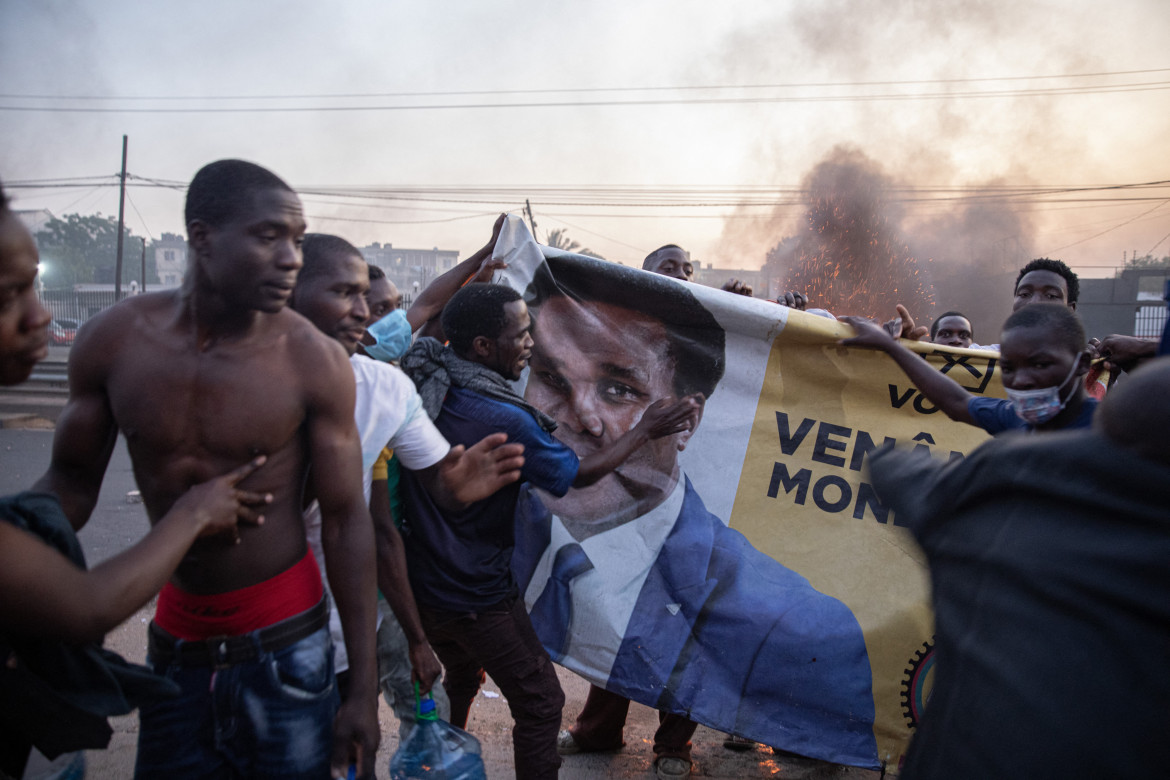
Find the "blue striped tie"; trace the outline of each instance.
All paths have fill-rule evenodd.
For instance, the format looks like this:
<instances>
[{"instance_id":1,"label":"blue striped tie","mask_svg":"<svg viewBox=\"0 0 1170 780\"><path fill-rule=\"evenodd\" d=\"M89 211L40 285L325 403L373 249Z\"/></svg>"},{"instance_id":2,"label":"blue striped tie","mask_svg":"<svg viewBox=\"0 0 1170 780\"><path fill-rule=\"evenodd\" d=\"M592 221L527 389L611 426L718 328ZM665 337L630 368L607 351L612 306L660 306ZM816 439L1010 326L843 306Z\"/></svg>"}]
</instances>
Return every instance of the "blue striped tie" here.
<instances>
[{"instance_id":1,"label":"blue striped tie","mask_svg":"<svg viewBox=\"0 0 1170 780\"><path fill-rule=\"evenodd\" d=\"M571 616L571 597L569 583L578 576L592 569L593 565L580 545L574 542L561 547L556 554L551 575L545 588L534 605L530 614L534 627L544 646L554 661L558 661L563 657L566 647Z\"/></svg>"}]
</instances>

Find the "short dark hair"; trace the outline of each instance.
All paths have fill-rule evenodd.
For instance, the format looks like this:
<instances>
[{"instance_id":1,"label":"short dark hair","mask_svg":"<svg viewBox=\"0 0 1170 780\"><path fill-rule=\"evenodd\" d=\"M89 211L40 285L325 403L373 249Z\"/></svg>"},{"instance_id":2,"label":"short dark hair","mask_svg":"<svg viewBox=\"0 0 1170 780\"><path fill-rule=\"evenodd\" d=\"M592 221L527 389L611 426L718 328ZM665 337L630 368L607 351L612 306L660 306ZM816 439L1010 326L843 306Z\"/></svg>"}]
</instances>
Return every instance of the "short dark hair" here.
<instances>
[{"instance_id":1,"label":"short dark hair","mask_svg":"<svg viewBox=\"0 0 1170 780\"><path fill-rule=\"evenodd\" d=\"M526 295L529 305L535 309L552 296L566 296L579 301L596 301L632 310L661 321L666 329L669 357L674 364L673 390L678 398L698 392L709 398L724 373L725 365L725 332L713 316L688 289L686 283L666 277L602 261L570 256L546 258L546 265L539 267ZM536 338L539 342L539 315L535 315Z\"/></svg>"},{"instance_id":2,"label":"short dark hair","mask_svg":"<svg viewBox=\"0 0 1170 780\"><path fill-rule=\"evenodd\" d=\"M1002 328L1003 333L1018 328L1036 327L1041 326L1050 328L1060 343L1074 353L1078 353L1086 349L1086 337L1084 329L1079 319L1071 309L1058 303L1041 303L1022 307L1009 316Z\"/></svg>"},{"instance_id":3,"label":"short dark hair","mask_svg":"<svg viewBox=\"0 0 1170 780\"><path fill-rule=\"evenodd\" d=\"M361 259L361 253L356 247L346 240L338 236L327 234L309 233L304 236L302 247L303 257L303 265L298 275L297 281L298 285L319 275L329 268L329 262L332 258L354 255Z\"/></svg>"},{"instance_id":4,"label":"short dark hair","mask_svg":"<svg viewBox=\"0 0 1170 780\"><path fill-rule=\"evenodd\" d=\"M644 260L642 266L643 270L648 270L660 252L670 249L678 250L689 258L689 254L686 250L679 246L674 244L668 244L662 246L648 254Z\"/></svg>"},{"instance_id":5,"label":"short dark hair","mask_svg":"<svg viewBox=\"0 0 1170 780\"><path fill-rule=\"evenodd\" d=\"M1063 261L1046 258L1039 258L1031 261L1020 270L1016 280L1013 292L1018 288L1021 280L1026 274L1035 271L1049 271L1057 274L1064 278L1067 286L1067 303L1076 303L1079 297L1079 277Z\"/></svg>"},{"instance_id":6,"label":"short dark hair","mask_svg":"<svg viewBox=\"0 0 1170 780\"><path fill-rule=\"evenodd\" d=\"M242 211L255 192L273 189L278 189L293 193L292 188L275 174L260 166L243 160L227 159L208 164L198 171L188 187L185 209L185 220L188 225L197 219L213 227L221 227Z\"/></svg>"},{"instance_id":7,"label":"short dark hair","mask_svg":"<svg viewBox=\"0 0 1170 780\"><path fill-rule=\"evenodd\" d=\"M369 280L372 282L382 279L386 277L384 270L380 267L371 263L367 263L369 274Z\"/></svg>"},{"instance_id":8,"label":"short dark hair","mask_svg":"<svg viewBox=\"0 0 1170 780\"><path fill-rule=\"evenodd\" d=\"M523 299L517 291L504 285L485 283L471 283L457 291L442 310L440 324L455 353L461 356L468 354L476 337L483 336L495 340L501 335L506 322L505 305Z\"/></svg>"},{"instance_id":9,"label":"short dark hair","mask_svg":"<svg viewBox=\"0 0 1170 780\"><path fill-rule=\"evenodd\" d=\"M956 311L948 311L935 318L930 329L930 337L932 341L936 337L940 321L945 318L954 316L955 317L961 317L965 319L970 323L970 319L963 313Z\"/></svg>"}]
</instances>

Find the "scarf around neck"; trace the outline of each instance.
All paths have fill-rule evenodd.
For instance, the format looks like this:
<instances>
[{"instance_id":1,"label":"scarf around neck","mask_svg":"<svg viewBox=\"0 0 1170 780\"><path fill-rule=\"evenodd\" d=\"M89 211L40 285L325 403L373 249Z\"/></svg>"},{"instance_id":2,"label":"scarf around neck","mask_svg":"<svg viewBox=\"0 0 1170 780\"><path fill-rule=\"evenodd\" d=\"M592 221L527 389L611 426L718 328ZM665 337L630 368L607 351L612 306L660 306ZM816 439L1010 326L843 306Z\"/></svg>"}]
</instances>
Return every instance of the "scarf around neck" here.
<instances>
[{"instance_id":1,"label":"scarf around neck","mask_svg":"<svg viewBox=\"0 0 1170 780\"><path fill-rule=\"evenodd\" d=\"M400 366L415 384L427 414L433 420L437 417L449 389L453 386L476 392L489 398L516 406L530 413L545 432L552 432L558 425L553 419L529 403L514 391L510 383L496 371L479 363L461 358L449 347L432 338L425 337L417 340L400 361Z\"/></svg>"}]
</instances>

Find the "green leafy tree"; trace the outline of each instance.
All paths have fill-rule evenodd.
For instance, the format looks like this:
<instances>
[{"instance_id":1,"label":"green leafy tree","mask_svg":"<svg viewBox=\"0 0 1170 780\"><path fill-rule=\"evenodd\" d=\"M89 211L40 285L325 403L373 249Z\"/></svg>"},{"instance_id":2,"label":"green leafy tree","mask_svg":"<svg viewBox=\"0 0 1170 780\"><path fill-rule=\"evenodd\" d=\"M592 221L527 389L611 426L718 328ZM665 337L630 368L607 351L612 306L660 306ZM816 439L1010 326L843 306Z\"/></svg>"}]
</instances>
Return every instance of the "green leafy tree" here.
<instances>
[{"instance_id":1,"label":"green leafy tree","mask_svg":"<svg viewBox=\"0 0 1170 780\"><path fill-rule=\"evenodd\" d=\"M116 218L97 215L82 215L74 213L49 220L36 236L41 260L45 267L44 280L47 287L65 287L81 283L113 283L116 271L118 226ZM124 290L132 280L141 283L141 262L142 240L127 229L123 229L123 264L122 283ZM148 248L147 259L147 284L158 284L153 255Z\"/></svg>"}]
</instances>

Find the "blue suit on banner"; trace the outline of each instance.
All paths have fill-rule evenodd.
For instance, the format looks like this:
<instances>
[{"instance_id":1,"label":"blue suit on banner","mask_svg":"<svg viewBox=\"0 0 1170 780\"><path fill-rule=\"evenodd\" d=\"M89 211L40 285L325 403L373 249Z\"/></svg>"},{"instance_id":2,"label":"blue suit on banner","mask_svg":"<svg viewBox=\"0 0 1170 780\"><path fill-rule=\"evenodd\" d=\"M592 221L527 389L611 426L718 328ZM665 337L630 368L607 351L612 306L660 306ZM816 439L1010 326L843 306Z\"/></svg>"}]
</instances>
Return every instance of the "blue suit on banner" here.
<instances>
[{"instance_id":1,"label":"blue suit on banner","mask_svg":"<svg viewBox=\"0 0 1170 780\"><path fill-rule=\"evenodd\" d=\"M643 585L605 688L652 707L686 715L697 722L803 755L858 766L877 768L871 671L862 631L850 609L838 600L815 590L807 580L754 548L746 538L709 513L687 479L682 509ZM551 517L537 495L526 485L518 502L514 570L522 594L549 544Z\"/></svg>"}]
</instances>

